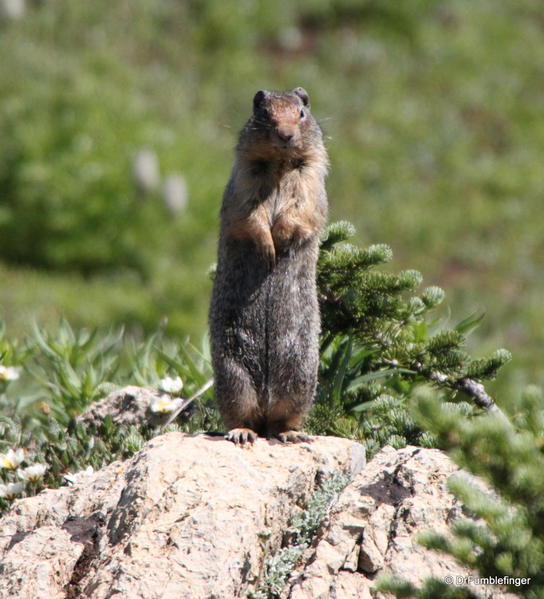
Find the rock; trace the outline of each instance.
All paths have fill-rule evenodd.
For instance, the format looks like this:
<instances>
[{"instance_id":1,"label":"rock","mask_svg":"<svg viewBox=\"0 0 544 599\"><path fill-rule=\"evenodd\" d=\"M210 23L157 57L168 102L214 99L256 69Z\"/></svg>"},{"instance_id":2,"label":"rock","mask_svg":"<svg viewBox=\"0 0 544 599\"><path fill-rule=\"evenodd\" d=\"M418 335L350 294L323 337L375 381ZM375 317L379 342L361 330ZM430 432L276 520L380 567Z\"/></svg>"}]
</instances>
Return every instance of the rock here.
<instances>
[{"instance_id":1,"label":"rock","mask_svg":"<svg viewBox=\"0 0 544 599\"><path fill-rule=\"evenodd\" d=\"M315 438L312 442L293 445L258 439L254 446L242 449L218 437L169 433L152 440L130 460L113 463L68 488L44 491L37 496L17 501L0 522L0 596L4 599L124 598L131 599L184 599L244 597L256 588L265 558L279 549L292 512L305 503L320 480L338 470L347 470L355 474L364 466L364 448L349 440L327 437Z\"/></svg>"},{"instance_id":2,"label":"rock","mask_svg":"<svg viewBox=\"0 0 544 599\"><path fill-rule=\"evenodd\" d=\"M418 585L427 577L439 578L475 575L450 558L438 552L427 550L417 543L417 535L424 530L430 529L447 534L451 520L463 516L462 507L446 487L447 478L459 469L445 454L437 450L408 447L401 450L386 447L378 454L344 491L332 511L321 538L305 556L304 564L291 576L290 585L282 597L289 599L356 599L367 598L384 599L385 595L373 590L378 574L388 572ZM489 593L492 589L494 598L513 597L493 587L474 587L475 592Z\"/></svg>"},{"instance_id":3,"label":"rock","mask_svg":"<svg viewBox=\"0 0 544 599\"><path fill-rule=\"evenodd\" d=\"M154 403L164 398L169 399L169 395L150 388L134 386L127 386L118 390L114 391L104 398L91 404L77 419L87 425L93 424L98 425L109 415L115 423L119 424L139 426L146 424L153 426L157 426L164 423L169 417L170 413L153 412L152 407Z\"/></svg>"},{"instance_id":4,"label":"rock","mask_svg":"<svg viewBox=\"0 0 544 599\"><path fill-rule=\"evenodd\" d=\"M125 598L130 599L231 599L245 597L257 590L265 572L265 564L293 534L288 532L290 517L301 510L318 484L335 471L350 471L355 476L336 501L313 543L306 549L280 595L284 599L386 599L374 589L377 576L387 571L419 585L426 577L466 576L474 574L447 556L422 548L415 539L425 528L447 533L450 521L463 516L462 507L446 488L447 478L459 470L442 451L410 447L400 450L385 448L364 468L363 446L349 440L318 436L310 442L292 445L258 439L253 447L239 448L221 438L207 435L189 435L171 432L152 440L130 460L114 463L80 480L73 487L44 491L37 496L16 501L11 511L0 522L0 598L11 599ZM494 587L471 587L480 597L512 598Z\"/></svg>"}]
</instances>

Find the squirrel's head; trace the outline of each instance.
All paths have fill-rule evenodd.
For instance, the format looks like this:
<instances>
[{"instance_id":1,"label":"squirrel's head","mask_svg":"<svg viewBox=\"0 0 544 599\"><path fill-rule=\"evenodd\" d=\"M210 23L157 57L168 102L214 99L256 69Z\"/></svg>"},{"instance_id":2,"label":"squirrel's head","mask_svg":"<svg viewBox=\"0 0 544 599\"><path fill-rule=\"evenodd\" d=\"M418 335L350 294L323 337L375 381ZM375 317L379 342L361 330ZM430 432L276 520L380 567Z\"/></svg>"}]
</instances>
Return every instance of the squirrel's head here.
<instances>
[{"instance_id":1,"label":"squirrel's head","mask_svg":"<svg viewBox=\"0 0 544 599\"><path fill-rule=\"evenodd\" d=\"M303 88L297 87L291 91L283 92L271 92L260 89L253 98L253 125L263 129L267 134L270 142L279 149L297 149L304 148L308 138L313 131L314 137L317 125L310 113L309 95Z\"/></svg>"}]
</instances>

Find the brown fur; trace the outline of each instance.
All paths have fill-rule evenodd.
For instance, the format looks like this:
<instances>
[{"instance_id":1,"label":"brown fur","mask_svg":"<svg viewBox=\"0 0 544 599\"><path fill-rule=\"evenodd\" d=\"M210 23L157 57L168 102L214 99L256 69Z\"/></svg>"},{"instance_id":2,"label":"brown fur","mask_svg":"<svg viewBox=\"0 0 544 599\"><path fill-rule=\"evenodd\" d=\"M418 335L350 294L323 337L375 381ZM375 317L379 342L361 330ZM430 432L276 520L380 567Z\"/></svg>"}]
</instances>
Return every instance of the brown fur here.
<instances>
[{"instance_id":1,"label":"brown fur","mask_svg":"<svg viewBox=\"0 0 544 599\"><path fill-rule=\"evenodd\" d=\"M328 163L320 128L309 112L308 97L304 90L298 88L289 93L259 92L255 95L253 115L241 132L231 177L223 197L217 271L210 310L210 327L217 399L225 423L232 428L229 438L236 442L253 439L242 430L248 429L287 440L298 440L304 435L292 431L298 428L313 399L317 377L319 321L315 282L319 234L325 224L327 208L324 184Z\"/></svg>"}]
</instances>

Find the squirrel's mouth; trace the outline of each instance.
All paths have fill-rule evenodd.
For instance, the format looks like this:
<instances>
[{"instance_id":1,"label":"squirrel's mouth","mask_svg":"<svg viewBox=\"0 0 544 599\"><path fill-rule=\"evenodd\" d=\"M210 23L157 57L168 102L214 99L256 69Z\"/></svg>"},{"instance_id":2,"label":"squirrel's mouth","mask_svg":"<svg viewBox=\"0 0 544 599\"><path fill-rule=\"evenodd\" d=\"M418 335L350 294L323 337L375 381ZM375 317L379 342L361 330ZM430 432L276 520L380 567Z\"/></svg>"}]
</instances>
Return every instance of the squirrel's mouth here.
<instances>
[{"instance_id":1,"label":"squirrel's mouth","mask_svg":"<svg viewBox=\"0 0 544 599\"><path fill-rule=\"evenodd\" d=\"M298 146L296 139L293 137L289 139L283 139L277 135L275 141L275 146L282 150L296 150Z\"/></svg>"}]
</instances>

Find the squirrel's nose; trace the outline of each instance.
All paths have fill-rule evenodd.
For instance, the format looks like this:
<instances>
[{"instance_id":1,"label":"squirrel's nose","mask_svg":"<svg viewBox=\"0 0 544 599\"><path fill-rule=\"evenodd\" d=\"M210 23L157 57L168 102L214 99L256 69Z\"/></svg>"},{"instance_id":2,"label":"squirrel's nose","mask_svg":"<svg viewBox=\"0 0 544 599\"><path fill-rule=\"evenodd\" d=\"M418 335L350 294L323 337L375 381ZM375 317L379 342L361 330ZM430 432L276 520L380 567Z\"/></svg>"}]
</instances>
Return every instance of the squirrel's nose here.
<instances>
[{"instance_id":1,"label":"squirrel's nose","mask_svg":"<svg viewBox=\"0 0 544 599\"><path fill-rule=\"evenodd\" d=\"M280 139L285 142L289 142L293 137L293 132L289 131L278 129L277 134Z\"/></svg>"}]
</instances>

